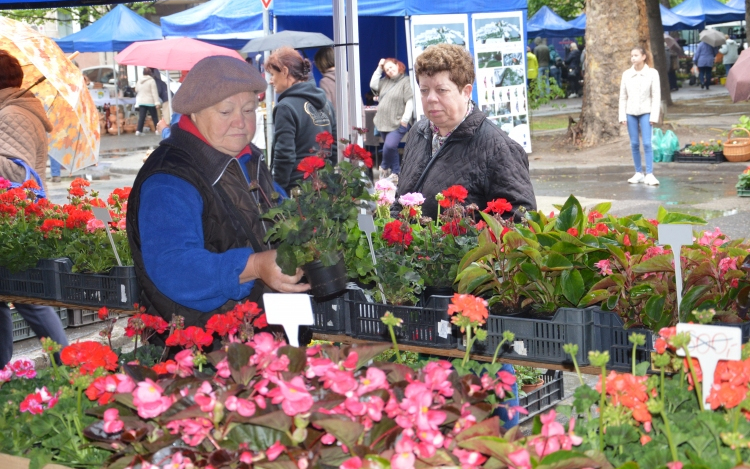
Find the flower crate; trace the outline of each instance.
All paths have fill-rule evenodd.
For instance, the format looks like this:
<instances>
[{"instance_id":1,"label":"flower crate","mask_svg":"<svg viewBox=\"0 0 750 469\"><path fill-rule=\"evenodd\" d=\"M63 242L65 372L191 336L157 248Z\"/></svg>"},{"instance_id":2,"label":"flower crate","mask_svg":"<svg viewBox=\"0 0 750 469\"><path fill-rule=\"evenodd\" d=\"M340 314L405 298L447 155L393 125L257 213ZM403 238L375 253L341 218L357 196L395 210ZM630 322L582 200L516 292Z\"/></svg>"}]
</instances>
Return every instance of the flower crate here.
<instances>
[{"instance_id":1,"label":"flower crate","mask_svg":"<svg viewBox=\"0 0 750 469\"><path fill-rule=\"evenodd\" d=\"M70 309L68 311L69 327L78 327L100 322L103 322L98 316L98 312L92 310ZM113 311L110 311L108 318L118 318L119 314Z\"/></svg>"},{"instance_id":2,"label":"flower crate","mask_svg":"<svg viewBox=\"0 0 750 469\"><path fill-rule=\"evenodd\" d=\"M704 156L688 153L683 153L678 151L674 153L673 161L679 163L704 163L715 164L722 163L727 161L724 156L723 152L715 152L713 156Z\"/></svg>"},{"instance_id":3,"label":"flower crate","mask_svg":"<svg viewBox=\"0 0 750 469\"><path fill-rule=\"evenodd\" d=\"M593 348L593 318L595 307L585 309L573 308L559 308L554 315L549 317L489 316L487 323L487 340L483 342L474 342L472 353L480 355L492 356L497 346L502 340L503 332L507 330L515 333L515 343L505 344L499 353L498 357L532 361L541 363L572 364L572 358L562 349L565 344L577 344L579 349L576 357L579 365L589 365L588 352ZM465 350L464 338L460 338L458 349Z\"/></svg>"},{"instance_id":4,"label":"flower crate","mask_svg":"<svg viewBox=\"0 0 750 469\"><path fill-rule=\"evenodd\" d=\"M740 197L750 197L750 189L737 189L737 195Z\"/></svg>"},{"instance_id":5,"label":"flower crate","mask_svg":"<svg viewBox=\"0 0 750 469\"><path fill-rule=\"evenodd\" d=\"M65 267L64 262L68 259L42 259L37 262L37 267L17 272L13 272L5 267L0 267L0 294L43 299L60 300L61 296L59 274Z\"/></svg>"},{"instance_id":6,"label":"flower crate","mask_svg":"<svg viewBox=\"0 0 750 469\"><path fill-rule=\"evenodd\" d=\"M381 320L385 313L390 311L393 315L403 320L402 326L394 328L397 341L402 344L433 347L437 348L452 349L456 347L456 339L450 319L447 313L447 303L439 297L432 296L425 306L399 306L376 303L369 301L362 291L350 290L349 297L346 301L349 307L353 337L361 339L370 340L387 341L391 340L388 329Z\"/></svg>"},{"instance_id":7,"label":"flower crate","mask_svg":"<svg viewBox=\"0 0 750 469\"><path fill-rule=\"evenodd\" d=\"M13 342L24 340L30 338L35 337L35 334L31 327L22 316L15 309L12 313L13 331ZM69 323L68 316L68 310L64 308L55 308L56 311L61 320L64 329L68 327Z\"/></svg>"},{"instance_id":8,"label":"flower crate","mask_svg":"<svg viewBox=\"0 0 750 469\"><path fill-rule=\"evenodd\" d=\"M349 304L346 300L349 294L349 289L344 294L335 298L325 301L319 301L311 296L311 303L313 312L314 324L310 329L317 332L332 334L343 334L352 335L352 330L349 312Z\"/></svg>"},{"instance_id":9,"label":"flower crate","mask_svg":"<svg viewBox=\"0 0 750 469\"><path fill-rule=\"evenodd\" d=\"M547 410L553 407L565 398L563 379L563 371L548 370L543 377L545 384L541 387L524 395L519 397L519 405L528 411L527 415L520 414L519 423L522 423Z\"/></svg>"},{"instance_id":10,"label":"flower crate","mask_svg":"<svg viewBox=\"0 0 750 469\"><path fill-rule=\"evenodd\" d=\"M622 320L616 312L596 310L593 317L594 321L594 350L601 351L609 351L610 357L608 368L620 371L632 371L632 356L633 344L629 342L628 337L635 332L646 336L645 345L636 348L636 362L650 362L655 337L650 330L636 328L626 329Z\"/></svg>"},{"instance_id":11,"label":"flower crate","mask_svg":"<svg viewBox=\"0 0 750 469\"><path fill-rule=\"evenodd\" d=\"M64 271L60 272L61 300L71 304L100 307L105 306L109 307L130 309L138 301L139 287L133 266L113 267L109 274L97 274L71 273L72 265L68 259Z\"/></svg>"},{"instance_id":12,"label":"flower crate","mask_svg":"<svg viewBox=\"0 0 750 469\"><path fill-rule=\"evenodd\" d=\"M21 457L4 454L0 453L0 467L4 469L28 469L31 461L29 459ZM68 467L56 464L50 464L52 463L44 465L42 469L69 469Z\"/></svg>"}]
</instances>

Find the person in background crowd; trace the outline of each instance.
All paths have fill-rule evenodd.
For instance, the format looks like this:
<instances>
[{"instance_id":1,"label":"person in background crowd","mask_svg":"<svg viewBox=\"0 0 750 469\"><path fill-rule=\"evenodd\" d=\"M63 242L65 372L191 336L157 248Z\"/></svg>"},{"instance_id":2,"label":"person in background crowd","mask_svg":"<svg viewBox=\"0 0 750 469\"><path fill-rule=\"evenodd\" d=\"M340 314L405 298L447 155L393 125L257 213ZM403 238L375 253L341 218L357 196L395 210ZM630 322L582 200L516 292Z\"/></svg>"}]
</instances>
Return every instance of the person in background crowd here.
<instances>
[{"instance_id":1,"label":"person in background crowd","mask_svg":"<svg viewBox=\"0 0 750 469\"><path fill-rule=\"evenodd\" d=\"M155 127L159 120L156 107L160 102L157 84L153 76L153 71L149 68L144 68L143 75L136 85L136 105L139 111L139 116L136 132L136 136L142 134L147 112L150 115Z\"/></svg>"},{"instance_id":2,"label":"person in background crowd","mask_svg":"<svg viewBox=\"0 0 750 469\"><path fill-rule=\"evenodd\" d=\"M738 46L737 42L731 39L729 35L725 35L726 43L720 47L719 51L723 56L722 62L725 68L726 75L728 75L732 67L736 62L738 58Z\"/></svg>"},{"instance_id":3,"label":"person in background crowd","mask_svg":"<svg viewBox=\"0 0 750 469\"><path fill-rule=\"evenodd\" d=\"M680 90L678 89L676 71L679 67L679 57L665 44L665 55L667 64L668 78L669 85L672 92Z\"/></svg>"},{"instance_id":4,"label":"person in background crowd","mask_svg":"<svg viewBox=\"0 0 750 469\"><path fill-rule=\"evenodd\" d=\"M619 105L619 120L622 125L627 125L636 174L627 181L632 184L642 183L654 186L659 185L659 181L653 176L653 151L651 143L652 129L652 124L659 121L661 95L660 83L658 71L648 65L649 58L641 46L631 49L631 63L634 65L623 73L621 81ZM642 138L646 165L646 172L645 177L642 171L639 137Z\"/></svg>"},{"instance_id":5,"label":"person in background crowd","mask_svg":"<svg viewBox=\"0 0 750 469\"><path fill-rule=\"evenodd\" d=\"M539 68L537 58L532 52L530 47L527 45L527 88L530 90L532 86L532 83L534 83L538 76Z\"/></svg>"},{"instance_id":6,"label":"person in background crowd","mask_svg":"<svg viewBox=\"0 0 750 469\"><path fill-rule=\"evenodd\" d=\"M509 216L515 216L517 208L536 209L535 197L529 174L527 155L522 146L511 139L480 110L471 100L475 71L471 55L460 45L440 44L428 47L416 60L415 68L422 105L426 117L417 123L407 139L402 175L398 183L396 200L405 193L420 192L425 198L421 214L434 219L438 216L438 203L434 195L454 185L462 185L468 192L465 203L478 205L479 210L484 210L489 202L504 197L512 206ZM518 417L510 418L505 409L500 409L500 416L506 429L518 424ZM515 384L512 393L516 397L507 402L511 405L517 405L518 390ZM391 212L401 212L402 206L397 201ZM507 364L501 369L514 374L512 365Z\"/></svg>"},{"instance_id":7,"label":"person in background crowd","mask_svg":"<svg viewBox=\"0 0 750 469\"><path fill-rule=\"evenodd\" d=\"M141 293L139 302L149 314L159 315L169 322L174 315L183 316L186 326L204 326L211 316L228 311L241 300L262 303L262 295L266 288L281 292L303 292L310 286L298 283L302 276L301 269L293 276L284 275L275 262L276 252L263 242L266 226L260 216L273 206L271 194L275 191L283 195L283 190L274 184L261 152L250 143L256 130L257 93L266 89L266 82L257 69L233 57L215 56L200 60L188 74L173 100L174 111L183 115L171 129L171 135L148 158L135 179L128 203L127 232Z\"/></svg>"},{"instance_id":8,"label":"person in background crowd","mask_svg":"<svg viewBox=\"0 0 750 469\"><path fill-rule=\"evenodd\" d=\"M550 77L554 79L556 86L562 88L563 82L563 77L562 72L565 67L562 59L553 46L549 48L550 54Z\"/></svg>"},{"instance_id":9,"label":"person in background crowd","mask_svg":"<svg viewBox=\"0 0 750 469\"><path fill-rule=\"evenodd\" d=\"M315 86L315 82L310 82L311 66L310 61L302 57L299 52L289 47L283 47L272 53L266 64L266 69L271 75L271 83L275 90L279 94L277 104L273 110L273 120L275 127L272 154L272 170L274 181L288 192L302 179L303 173L296 168L304 157L311 156L311 150L318 148L315 137L320 133L326 131L331 133L335 140L330 152L335 161L337 150L337 138L335 113L323 90Z\"/></svg>"},{"instance_id":10,"label":"person in background crowd","mask_svg":"<svg viewBox=\"0 0 750 469\"><path fill-rule=\"evenodd\" d=\"M152 75L156 83L158 92L159 98L161 102L161 115L164 120L171 119L170 114L169 105L170 91L166 82L162 80L161 75L158 69L152 67Z\"/></svg>"},{"instance_id":11,"label":"person in background crowd","mask_svg":"<svg viewBox=\"0 0 750 469\"><path fill-rule=\"evenodd\" d=\"M384 140L383 151L383 160L380 166L380 178L387 177L392 174L398 177L401 170L400 158L398 148L403 137L408 131L411 125L414 106L412 89L409 78L405 73L406 68L403 63L393 58L381 59L370 81L370 89L378 99L377 109L373 121L376 128Z\"/></svg>"},{"instance_id":12,"label":"person in background crowd","mask_svg":"<svg viewBox=\"0 0 750 469\"><path fill-rule=\"evenodd\" d=\"M546 43L546 39L536 38L534 42L537 44L534 50L534 54L536 57L538 64L538 70L539 76L544 82L545 86L544 91L548 96L550 92L549 76L550 78L550 61L551 57L550 50Z\"/></svg>"},{"instance_id":13,"label":"person in background crowd","mask_svg":"<svg viewBox=\"0 0 750 469\"><path fill-rule=\"evenodd\" d=\"M323 47L318 50L314 57L314 61L317 68L323 75L319 83L319 87L325 92L326 96L331 103L335 111L336 108L336 90L335 67L335 62L334 51L332 47Z\"/></svg>"},{"instance_id":14,"label":"person in background crowd","mask_svg":"<svg viewBox=\"0 0 750 469\"><path fill-rule=\"evenodd\" d=\"M710 86L712 77L712 70L717 52L717 48L713 47L702 41L697 46L693 59L694 64L699 68L699 82L702 88L708 90Z\"/></svg>"},{"instance_id":15,"label":"person in background crowd","mask_svg":"<svg viewBox=\"0 0 750 469\"><path fill-rule=\"evenodd\" d=\"M40 101L29 92L25 93L21 88L23 80L23 70L18 60L6 51L0 49L0 177L14 183L23 183L26 179L26 167L39 174L46 193L44 177L48 155L48 134L53 128ZM14 303L16 310L29 325L38 338L48 337L63 346L67 346L68 342L60 318L52 307L30 304ZM7 303L0 301L0 370L11 360L13 353L13 325L12 314ZM21 164L12 161L17 159Z\"/></svg>"},{"instance_id":16,"label":"person in background crowd","mask_svg":"<svg viewBox=\"0 0 750 469\"><path fill-rule=\"evenodd\" d=\"M570 47L570 52L564 62L568 70L568 98L574 98L579 96L579 84L581 69L581 55L576 42L571 42Z\"/></svg>"}]
</instances>

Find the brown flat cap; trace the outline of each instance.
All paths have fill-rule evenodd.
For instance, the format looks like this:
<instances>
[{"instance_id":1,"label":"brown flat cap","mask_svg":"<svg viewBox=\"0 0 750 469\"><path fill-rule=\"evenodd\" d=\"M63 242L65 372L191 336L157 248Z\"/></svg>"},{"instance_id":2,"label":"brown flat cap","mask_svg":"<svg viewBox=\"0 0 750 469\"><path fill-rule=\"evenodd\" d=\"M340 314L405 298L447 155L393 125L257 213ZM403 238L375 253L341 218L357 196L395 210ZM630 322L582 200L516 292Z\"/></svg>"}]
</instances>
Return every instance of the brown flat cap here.
<instances>
[{"instance_id":1,"label":"brown flat cap","mask_svg":"<svg viewBox=\"0 0 750 469\"><path fill-rule=\"evenodd\" d=\"M189 115L209 107L233 95L243 92L251 92L260 93L266 90L267 82L257 69L245 62L236 58L224 56L213 56L202 59L190 70L179 89L176 93L172 102L173 110L181 114Z\"/></svg>"}]
</instances>

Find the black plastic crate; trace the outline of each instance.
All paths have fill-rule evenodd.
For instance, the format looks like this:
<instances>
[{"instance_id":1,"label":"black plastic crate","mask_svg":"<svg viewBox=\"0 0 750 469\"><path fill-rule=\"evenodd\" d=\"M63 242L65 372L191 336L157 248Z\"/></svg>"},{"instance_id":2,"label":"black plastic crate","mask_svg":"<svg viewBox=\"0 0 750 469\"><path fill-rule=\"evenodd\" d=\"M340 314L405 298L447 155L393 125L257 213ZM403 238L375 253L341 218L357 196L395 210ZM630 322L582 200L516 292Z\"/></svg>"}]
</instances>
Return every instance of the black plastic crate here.
<instances>
[{"instance_id":1,"label":"black plastic crate","mask_svg":"<svg viewBox=\"0 0 750 469\"><path fill-rule=\"evenodd\" d=\"M60 274L62 301L72 304L99 307L103 306L126 309L131 309L134 303L138 303L139 287L135 273L135 268L131 266L116 267L112 268L109 274L95 274L71 273L72 264L67 259L66 268Z\"/></svg>"},{"instance_id":2,"label":"black plastic crate","mask_svg":"<svg viewBox=\"0 0 750 469\"><path fill-rule=\"evenodd\" d=\"M346 300L349 294L349 289L340 296L326 301L318 301L311 295L311 303L313 312L314 324L310 329L317 332L333 334L344 334L351 335L352 331L349 313L349 304Z\"/></svg>"},{"instance_id":3,"label":"black plastic crate","mask_svg":"<svg viewBox=\"0 0 750 469\"><path fill-rule=\"evenodd\" d=\"M526 396L519 396L519 405L528 411L528 415L520 414L519 423L522 423L532 418L536 415L540 414L553 407L565 398L563 379L563 371L548 370L546 374L541 377L544 379L545 384L541 387L526 394Z\"/></svg>"},{"instance_id":4,"label":"black plastic crate","mask_svg":"<svg viewBox=\"0 0 750 469\"><path fill-rule=\"evenodd\" d=\"M104 322L98 317L98 311L75 309L68 309L69 327L78 327L100 322ZM119 313L110 310L108 318L119 318Z\"/></svg>"},{"instance_id":5,"label":"black plastic crate","mask_svg":"<svg viewBox=\"0 0 750 469\"><path fill-rule=\"evenodd\" d=\"M37 262L36 267L17 272L13 272L5 267L0 267L0 294L44 299L61 300L61 292L59 274L65 267L65 261L68 259L42 259Z\"/></svg>"},{"instance_id":6,"label":"black plastic crate","mask_svg":"<svg viewBox=\"0 0 750 469\"><path fill-rule=\"evenodd\" d=\"M399 306L370 302L362 291L351 290L347 301L351 318L352 334L355 338L368 340L391 341L387 326L380 320L388 310L395 316L403 320L402 326L393 328L399 344L425 346L447 349L452 349L456 347L456 337L447 312L447 304L439 297L434 296L430 298L425 306Z\"/></svg>"},{"instance_id":7,"label":"black plastic crate","mask_svg":"<svg viewBox=\"0 0 750 469\"><path fill-rule=\"evenodd\" d=\"M593 318L595 307L585 309L573 308L561 308L551 317L530 318L519 316L489 316L486 327L488 332L486 340L482 342L476 341L472 349L472 354L492 356L502 339L503 332L507 330L515 333L515 342L511 344L505 343L498 354L498 358L509 358L543 363L572 364L572 358L562 349L565 344L577 344L579 349L576 356L579 365L589 365L588 352L593 348ZM460 337L458 349L465 350L465 337Z\"/></svg>"},{"instance_id":8,"label":"black plastic crate","mask_svg":"<svg viewBox=\"0 0 750 469\"><path fill-rule=\"evenodd\" d=\"M742 339L742 343L744 344L750 341L750 322L738 323L723 323L715 322L710 325L730 327L736 327L741 329Z\"/></svg>"},{"instance_id":9,"label":"black plastic crate","mask_svg":"<svg viewBox=\"0 0 750 469\"><path fill-rule=\"evenodd\" d=\"M673 154L673 161L679 163L704 163L715 164L722 163L727 161L724 156L723 152L717 152L712 156L704 156L687 153L682 153L678 151Z\"/></svg>"},{"instance_id":10,"label":"black plastic crate","mask_svg":"<svg viewBox=\"0 0 750 469\"><path fill-rule=\"evenodd\" d=\"M24 340L30 338L35 337L35 334L31 327L21 315L17 311L13 310L12 312L13 330L13 342ZM62 308L55 308L56 311L61 320L64 329L68 327L68 313L66 309Z\"/></svg>"},{"instance_id":11,"label":"black plastic crate","mask_svg":"<svg viewBox=\"0 0 750 469\"><path fill-rule=\"evenodd\" d=\"M635 332L646 336L645 345L636 347L636 362L650 362L653 349L654 334L650 330L635 328L626 329L622 320L616 312L597 310L594 313L594 350L610 352L610 359L608 368L620 371L632 371L632 358L633 344L629 342L629 336Z\"/></svg>"}]
</instances>

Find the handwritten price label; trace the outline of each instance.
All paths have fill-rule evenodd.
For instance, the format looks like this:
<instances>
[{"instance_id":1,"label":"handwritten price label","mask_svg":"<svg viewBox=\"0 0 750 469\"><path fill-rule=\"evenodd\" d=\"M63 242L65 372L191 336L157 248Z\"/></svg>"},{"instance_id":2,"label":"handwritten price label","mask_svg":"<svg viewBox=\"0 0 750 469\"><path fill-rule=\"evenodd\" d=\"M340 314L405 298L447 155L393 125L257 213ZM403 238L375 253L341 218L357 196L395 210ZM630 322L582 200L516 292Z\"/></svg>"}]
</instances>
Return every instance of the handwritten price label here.
<instances>
[{"instance_id":1,"label":"handwritten price label","mask_svg":"<svg viewBox=\"0 0 750 469\"><path fill-rule=\"evenodd\" d=\"M310 296L306 294L276 293L266 293L263 295L264 307L268 323L283 326L289 340L289 344L295 347L299 347L298 334L300 325L313 325L314 321L311 301Z\"/></svg>"},{"instance_id":2,"label":"handwritten price label","mask_svg":"<svg viewBox=\"0 0 750 469\"><path fill-rule=\"evenodd\" d=\"M699 361L703 376L703 398L705 408L710 408L707 399L711 389L711 385L714 381L714 373L719 360L729 360L736 361L741 360L742 344L741 329L734 327L715 326L680 323L676 327L677 333L689 332L691 337L688 347L691 356ZM680 349L676 352L680 356L685 356L684 351Z\"/></svg>"}]
</instances>

